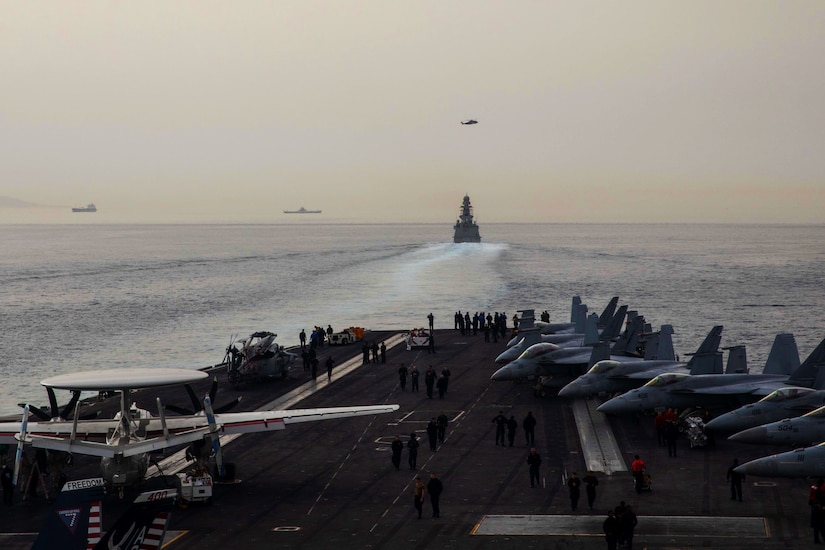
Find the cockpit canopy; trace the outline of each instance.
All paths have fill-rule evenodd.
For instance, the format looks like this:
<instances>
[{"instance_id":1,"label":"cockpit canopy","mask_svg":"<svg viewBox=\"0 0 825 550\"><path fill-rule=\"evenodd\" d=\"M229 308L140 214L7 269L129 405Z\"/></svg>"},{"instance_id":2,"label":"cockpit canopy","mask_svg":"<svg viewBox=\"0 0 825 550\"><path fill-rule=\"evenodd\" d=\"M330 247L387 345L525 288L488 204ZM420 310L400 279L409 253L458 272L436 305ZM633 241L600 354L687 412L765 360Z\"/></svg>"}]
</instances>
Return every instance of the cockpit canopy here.
<instances>
[{"instance_id":1,"label":"cockpit canopy","mask_svg":"<svg viewBox=\"0 0 825 550\"><path fill-rule=\"evenodd\" d=\"M594 373L604 374L618 367L621 363L617 361L613 360L603 360L594 364L587 372L587 374L596 374Z\"/></svg>"},{"instance_id":2,"label":"cockpit canopy","mask_svg":"<svg viewBox=\"0 0 825 550\"><path fill-rule=\"evenodd\" d=\"M664 374L660 374L649 381L643 386L648 387L661 387L670 385L684 380L690 377L690 375L685 373L666 373Z\"/></svg>"},{"instance_id":3,"label":"cockpit canopy","mask_svg":"<svg viewBox=\"0 0 825 550\"><path fill-rule=\"evenodd\" d=\"M520 355L518 359L533 359L558 350L560 346L550 343L538 343L531 346Z\"/></svg>"},{"instance_id":4,"label":"cockpit canopy","mask_svg":"<svg viewBox=\"0 0 825 550\"><path fill-rule=\"evenodd\" d=\"M776 390L760 400L760 402L772 402L777 403L790 399L794 399L808 394L816 390L810 388L794 387L787 387Z\"/></svg>"}]
</instances>

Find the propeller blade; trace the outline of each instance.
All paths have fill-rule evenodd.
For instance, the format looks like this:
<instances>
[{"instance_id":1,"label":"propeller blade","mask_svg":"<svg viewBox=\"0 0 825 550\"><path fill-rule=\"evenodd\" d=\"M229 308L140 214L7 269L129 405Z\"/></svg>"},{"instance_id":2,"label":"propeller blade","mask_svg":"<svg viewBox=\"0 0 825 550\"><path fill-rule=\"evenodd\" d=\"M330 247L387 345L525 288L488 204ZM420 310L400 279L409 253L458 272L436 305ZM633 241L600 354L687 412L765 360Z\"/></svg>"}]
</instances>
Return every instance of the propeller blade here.
<instances>
[{"instance_id":1,"label":"propeller blade","mask_svg":"<svg viewBox=\"0 0 825 550\"><path fill-rule=\"evenodd\" d=\"M193 406L192 411L194 411L188 414L194 414L202 410L202 404L190 385L186 384L184 386L189 396L191 402Z\"/></svg>"},{"instance_id":2,"label":"propeller blade","mask_svg":"<svg viewBox=\"0 0 825 550\"><path fill-rule=\"evenodd\" d=\"M210 397L208 395L204 397L204 410L210 430L210 436L212 440L212 444L218 476L221 480L225 477L226 473L225 465L223 459L219 437L218 429L216 423Z\"/></svg>"},{"instance_id":3,"label":"propeller blade","mask_svg":"<svg viewBox=\"0 0 825 550\"><path fill-rule=\"evenodd\" d=\"M78 402L80 395L80 391L73 391L72 396L69 402L60 413L60 418L65 419L69 418Z\"/></svg>"},{"instance_id":4,"label":"propeller blade","mask_svg":"<svg viewBox=\"0 0 825 550\"><path fill-rule=\"evenodd\" d=\"M42 420L47 421L51 420L51 416L40 408L32 405L28 405L30 412L35 415L38 419ZM26 408L27 404L23 403L17 404L21 407Z\"/></svg>"},{"instance_id":5,"label":"propeller blade","mask_svg":"<svg viewBox=\"0 0 825 550\"><path fill-rule=\"evenodd\" d=\"M240 403L242 396L240 396L232 401L219 407L214 409L215 414L220 414L226 412L230 410Z\"/></svg>"},{"instance_id":6,"label":"propeller blade","mask_svg":"<svg viewBox=\"0 0 825 550\"><path fill-rule=\"evenodd\" d=\"M209 396L211 401L215 401L215 396L217 391L218 383L217 377L213 377L213 379L209 392Z\"/></svg>"},{"instance_id":7,"label":"propeller blade","mask_svg":"<svg viewBox=\"0 0 825 550\"><path fill-rule=\"evenodd\" d=\"M47 391L51 410L51 418L56 418L59 414L59 409L54 390L50 387L46 387Z\"/></svg>"}]
</instances>

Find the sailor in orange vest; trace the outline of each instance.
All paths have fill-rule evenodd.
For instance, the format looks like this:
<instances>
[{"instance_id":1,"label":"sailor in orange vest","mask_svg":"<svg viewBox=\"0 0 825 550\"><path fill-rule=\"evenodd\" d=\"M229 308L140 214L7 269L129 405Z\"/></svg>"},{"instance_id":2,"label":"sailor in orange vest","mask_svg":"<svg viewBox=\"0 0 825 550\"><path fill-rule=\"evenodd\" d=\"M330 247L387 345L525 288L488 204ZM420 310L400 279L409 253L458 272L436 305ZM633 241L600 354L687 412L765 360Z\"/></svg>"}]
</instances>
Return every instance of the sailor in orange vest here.
<instances>
[{"instance_id":1,"label":"sailor in orange vest","mask_svg":"<svg viewBox=\"0 0 825 550\"><path fill-rule=\"evenodd\" d=\"M644 474L646 467L645 463L638 454L634 456L634 460L631 465L632 474L635 480L635 487L637 494L641 494L642 485L643 485Z\"/></svg>"}]
</instances>

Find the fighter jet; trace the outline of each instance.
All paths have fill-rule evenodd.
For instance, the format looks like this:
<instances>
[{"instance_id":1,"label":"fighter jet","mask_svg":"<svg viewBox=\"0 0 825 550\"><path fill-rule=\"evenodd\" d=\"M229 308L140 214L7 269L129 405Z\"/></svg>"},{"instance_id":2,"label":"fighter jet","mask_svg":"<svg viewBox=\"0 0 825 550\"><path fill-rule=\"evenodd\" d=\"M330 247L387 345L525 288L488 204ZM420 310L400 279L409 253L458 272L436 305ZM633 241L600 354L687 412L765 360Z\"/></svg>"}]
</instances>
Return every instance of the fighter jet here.
<instances>
[{"instance_id":1,"label":"fighter jet","mask_svg":"<svg viewBox=\"0 0 825 550\"><path fill-rule=\"evenodd\" d=\"M817 375L819 358L822 354L821 348L825 349L825 340L799 368L795 368L799 358L794 353L795 347L787 344L792 340L785 335L778 335L762 374L732 373L721 374L691 375L680 373L666 373L657 376L643 386L613 398L599 406L597 410L609 414L630 414L660 408L671 408L682 409L695 407L732 409L757 400L773 391L789 385L809 387L813 385Z\"/></svg>"},{"instance_id":2,"label":"fighter jet","mask_svg":"<svg viewBox=\"0 0 825 550\"><path fill-rule=\"evenodd\" d=\"M472 119L468 119L468 120L461 121L461 124L464 125L473 125L478 123L477 121Z\"/></svg>"},{"instance_id":3,"label":"fighter jet","mask_svg":"<svg viewBox=\"0 0 825 550\"><path fill-rule=\"evenodd\" d=\"M801 416L784 419L745 429L730 436L729 440L743 443L781 445L792 447L797 447L819 443L825 441L825 405ZM813 390L807 390L813 394L818 394L819 400L822 401L821 391ZM804 390L806 388L786 388L791 391Z\"/></svg>"},{"instance_id":4,"label":"fighter jet","mask_svg":"<svg viewBox=\"0 0 825 550\"><path fill-rule=\"evenodd\" d=\"M825 477L825 442L814 446L772 455L747 462L737 467L736 471L742 474L766 477Z\"/></svg>"},{"instance_id":5,"label":"fighter jet","mask_svg":"<svg viewBox=\"0 0 825 550\"><path fill-rule=\"evenodd\" d=\"M562 348L554 344L546 343L535 344L529 348L516 360L497 370L490 378L495 381L534 380L541 377L543 387L561 387L582 373L598 361L611 358L620 361L638 360L638 356L626 355L630 349L634 351L641 346L639 335L643 332L644 320L643 316L637 316L632 325L628 325L627 330L611 349L606 342L601 342L591 347Z\"/></svg>"},{"instance_id":6,"label":"fighter jet","mask_svg":"<svg viewBox=\"0 0 825 550\"><path fill-rule=\"evenodd\" d=\"M683 372L691 374L722 374L722 355L718 348L721 338L723 326L719 325L712 328L689 362L670 360L645 360L621 362L611 360L599 361L584 374L562 388L558 395L565 398L581 398L599 394L607 394L622 393L641 386L657 375L669 372ZM671 325L663 325L659 333L659 346L665 355L673 356L671 335L674 333ZM669 353L663 349L669 347Z\"/></svg>"},{"instance_id":7,"label":"fighter jet","mask_svg":"<svg viewBox=\"0 0 825 550\"><path fill-rule=\"evenodd\" d=\"M762 426L786 419L797 418L825 405L825 390L790 386L776 390L756 403L750 404L719 416L706 423L706 428L719 432L737 434L755 427Z\"/></svg>"},{"instance_id":8,"label":"fighter jet","mask_svg":"<svg viewBox=\"0 0 825 550\"><path fill-rule=\"evenodd\" d=\"M582 304L580 296L575 295L572 300L570 315L570 322L549 323L542 321L537 321L534 323L541 333L546 334L561 332L574 332L576 325L576 320L581 313L580 311L580 307L585 307L583 316L587 317L587 306Z\"/></svg>"},{"instance_id":9,"label":"fighter jet","mask_svg":"<svg viewBox=\"0 0 825 550\"><path fill-rule=\"evenodd\" d=\"M594 315L589 316L581 323L577 322L577 332L572 333L542 334L534 327L525 332L520 329L521 340L500 354L494 361L498 364L506 364L518 358L530 346L537 343L551 343L561 347L579 347L592 345L600 341L610 341L619 337L626 314L627 306L625 305L620 308L600 333L598 329L599 318ZM586 306L580 306L580 312L583 307L586 315Z\"/></svg>"}]
</instances>

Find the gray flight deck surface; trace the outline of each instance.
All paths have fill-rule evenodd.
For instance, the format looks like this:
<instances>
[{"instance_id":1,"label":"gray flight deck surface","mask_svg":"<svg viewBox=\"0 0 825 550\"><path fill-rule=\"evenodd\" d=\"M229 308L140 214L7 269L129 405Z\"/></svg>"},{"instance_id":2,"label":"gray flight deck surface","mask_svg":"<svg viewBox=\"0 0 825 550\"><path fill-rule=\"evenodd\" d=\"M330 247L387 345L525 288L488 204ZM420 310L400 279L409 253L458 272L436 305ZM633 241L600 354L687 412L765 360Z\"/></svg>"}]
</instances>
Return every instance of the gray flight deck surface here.
<instances>
[{"instance_id":1,"label":"gray flight deck surface","mask_svg":"<svg viewBox=\"0 0 825 550\"><path fill-rule=\"evenodd\" d=\"M812 544L806 480L747 478L743 486L744 502L730 501L726 472L734 456L742 462L778 451L772 448L737 444L719 438L713 447L691 449L685 440L679 440L678 458L668 458L666 448L657 446L651 416L634 423L629 419L605 419L593 412L593 403L534 398L530 385L489 381L505 342L485 343L482 335L462 337L458 331L436 330L437 355L399 345L389 348L387 364L360 365L360 344L320 348L320 363L332 352L338 366L329 385L323 368L318 374L317 392L299 363L291 380L257 383L239 391L231 388L220 371L217 406L243 393L238 410L252 410L274 401L276 407L302 408L397 403L402 409L392 414L293 425L274 433L244 435L224 447L224 456L237 466L237 482L215 485L213 505L195 504L173 511L165 549L302 549L351 548L389 549L422 548L473 549L480 548L605 548L601 525L607 509L625 500L640 518L633 547L662 549L711 547L761 549L795 548ZM50 507L40 497L0 510L1 548L29 548ZM536 446L542 457L543 487L531 489L525 459L528 450L520 426L512 448L496 446L493 419L500 410L521 422L530 409L537 418ZM588 464L603 464L597 498L594 511L588 510L584 488L577 513L572 512L563 476L574 470L583 478ZM412 507L412 485L416 473L426 481L434 470L445 485L440 519L433 519L428 497L420 521ZM421 437L417 472L409 471L405 448L400 472L390 464L389 443L397 433L405 441L413 430ZM438 373L447 365L452 374L446 399L426 399L424 374L430 363ZM443 411L451 418L445 443L435 452L429 451L425 424ZM646 462L652 478L652 491L635 494L628 465L637 452ZM400 362L419 366L421 392L399 391L397 370ZM136 402L146 408L157 393L165 403L190 406L182 389L164 388ZM95 459L79 456L67 473L72 480L96 475ZM104 504L104 529L113 522L125 506L110 496ZM371 332L365 338L388 341L395 333ZM161 477L149 478L146 489L163 487ZM173 467L170 461L160 461L167 474ZM108 411L115 403L95 405ZM580 429L588 449L581 449Z\"/></svg>"}]
</instances>

